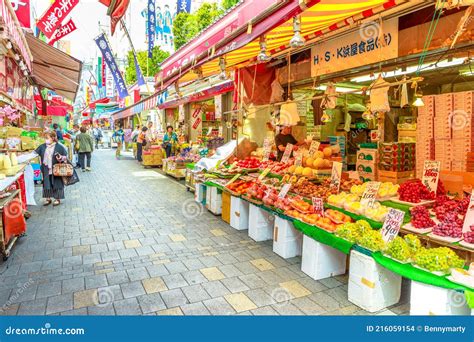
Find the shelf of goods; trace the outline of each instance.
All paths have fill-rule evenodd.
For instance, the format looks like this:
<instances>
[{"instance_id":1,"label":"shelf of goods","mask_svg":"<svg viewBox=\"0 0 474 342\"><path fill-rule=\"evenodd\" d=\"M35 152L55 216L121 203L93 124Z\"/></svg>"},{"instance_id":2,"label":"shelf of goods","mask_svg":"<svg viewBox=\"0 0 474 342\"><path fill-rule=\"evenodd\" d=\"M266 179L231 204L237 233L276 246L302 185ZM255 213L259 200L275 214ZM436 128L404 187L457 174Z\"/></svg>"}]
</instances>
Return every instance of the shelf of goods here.
<instances>
[{"instance_id":1,"label":"shelf of goods","mask_svg":"<svg viewBox=\"0 0 474 342\"><path fill-rule=\"evenodd\" d=\"M142 165L151 167L156 166L162 166L163 162L163 158L165 157L163 149L159 146L155 145L152 145L149 150L143 151L142 158L143 160Z\"/></svg>"},{"instance_id":2,"label":"shelf of goods","mask_svg":"<svg viewBox=\"0 0 474 342\"><path fill-rule=\"evenodd\" d=\"M452 281L450 276L429 271L419 267L413 260L399 261L386 253L387 246L371 249L364 247L365 242L373 248L381 237L380 230L382 223L328 204L323 205L327 212L332 211L330 216L335 216L334 211L338 212L356 222L349 225L361 225L368 234L357 243L341 237L334 227L345 227L347 224L333 225L330 229L322 223L307 223L305 215L288 216L293 210L282 210L270 205L265 205L262 200L240 193L232 191L221 185L208 180L205 184L207 188L206 201L208 208L214 208L220 204L222 210L224 201L218 190L223 190L226 195L230 195L229 219L231 227L238 230L248 229L249 236L256 241L273 240L273 251L285 259L302 255L302 271L317 280L345 273L349 264L348 300L370 312L374 312L395 304L399 301L401 290L401 278L411 279L412 287L417 293L425 291L436 295L430 295L431 300L424 301L414 297L412 289L412 314L450 314L470 312L470 308L474 308L474 289ZM423 234L405 236L407 232L402 229L399 239L408 241L412 239L417 240L419 250L432 251L429 247L442 246ZM385 200L380 204L405 211L405 224L411 220L410 205ZM455 307L450 302L453 293L462 297L464 305ZM466 249L456 244L449 244L449 250L461 251ZM203 198L197 194L201 192L196 189L196 200L202 203ZM309 198L302 198L308 203ZM438 249L444 253L446 249Z\"/></svg>"},{"instance_id":3,"label":"shelf of goods","mask_svg":"<svg viewBox=\"0 0 474 342\"><path fill-rule=\"evenodd\" d=\"M162 160L164 161L163 165L165 173L177 179L184 179L186 176L186 166L187 162L178 162L173 160L167 159Z\"/></svg>"}]
</instances>

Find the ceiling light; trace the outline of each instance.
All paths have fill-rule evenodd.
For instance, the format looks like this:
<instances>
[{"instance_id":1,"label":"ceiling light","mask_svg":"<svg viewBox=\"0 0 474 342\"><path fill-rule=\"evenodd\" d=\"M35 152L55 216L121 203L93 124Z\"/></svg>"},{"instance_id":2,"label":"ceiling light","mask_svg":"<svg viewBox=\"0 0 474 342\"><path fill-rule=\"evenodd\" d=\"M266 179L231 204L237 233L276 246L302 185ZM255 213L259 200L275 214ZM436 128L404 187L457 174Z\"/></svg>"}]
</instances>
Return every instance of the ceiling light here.
<instances>
[{"instance_id":1,"label":"ceiling light","mask_svg":"<svg viewBox=\"0 0 474 342\"><path fill-rule=\"evenodd\" d=\"M415 99L413 103L413 106L418 107L423 107L425 105L422 99L423 94L420 91L415 93Z\"/></svg>"},{"instance_id":2,"label":"ceiling light","mask_svg":"<svg viewBox=\"0 0 474 342\"><path fill-rule=\"evenodd\" d=\"M271 59L271 57L267 55L266 50L266 37L262 35L260 38L260 52L257 56L257 60L260 62L265 62Z\"/></svg>"},{"instance_id":3,"label":"ceiling light","mask_svg":"<svg viewBox=\"0 0 474 342\"><path fill-rule=\"evenodd\" d=\"M304 46L305 42L304 38L301 35L301 20L300 16L295 16L293 19L293 27L294 35L291 39L290 42L290 46L293 48L299 48L303 46Z\"/></svg>"}]
</instances>

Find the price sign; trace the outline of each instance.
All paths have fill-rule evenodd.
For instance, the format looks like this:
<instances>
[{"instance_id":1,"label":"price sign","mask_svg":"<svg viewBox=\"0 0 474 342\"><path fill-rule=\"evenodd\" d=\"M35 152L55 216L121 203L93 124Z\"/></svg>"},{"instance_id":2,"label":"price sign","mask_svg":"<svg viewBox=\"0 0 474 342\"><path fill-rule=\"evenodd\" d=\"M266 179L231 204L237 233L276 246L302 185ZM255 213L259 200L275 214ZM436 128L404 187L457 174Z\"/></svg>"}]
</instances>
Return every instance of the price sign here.
<instances>
[{"instance_id":1,"label":"price sign","mask_svg":"<svg viewBox=\"0 0 474 342\"><path fill-rule=\"evenodd\" d=\"M321 216L325 215L324 214L324 208L323 199L319 197L312 197L312 203L315 210L315 213Z\"/></svg>"},{"instance_id":2,"label":"price sign","mask_svg":"<svg viewBox=\"0 0 474 342\"><path fill-rule=\"evenodd\" d=\"M296 154L295 152L295 166L302 166L302 161L303 157L302 153L298 153Z\"/></svg>"},{"instance_id":3,"label":"price sign","mask_svg":"<svg viewBox=\"0 0 474 342\"><path fill-rule=\"evenodd\" d=\"M283 186L279 194L278 195L279 198L284 198L287 194L291 187L291 184L289 183L284 185Z\"/></svg>"},{"instance_id":4,"label":"price sign","mask_svg":"<svg viewBox=\"0 0 474 342\"><path fill-rule=\"evenodd\" d=\"M271 146L272 146L271 142L269 138L265 138L264 140L263 147L263 152L264 150L263 157L263 161L268 161L271 151Z\"/></svg>"},{"instance_id":5,"label":"price sign","mask_svg":"<svg viewBox=\"0 0 474 342\"><path fill-rule=\"evenodd\" d=\"M470 200L467 211L465 216L463 228L462 232L465 233L465 232L474 231L474 189L471 194Z\"/></svg>"},{"instance_id":6,"label":"price sign","mask_svg":"<svg viewBox=\"0 0 474 342\"><path fill-rule=\"evenodd\" d=\"M288 161L290 157L291 153L293 149L293 145L289 143L288 143L285 148L285 150L281 160L282 163L288 163Z\"/></svg>"},{"instance_id":7,"label":"price sign","mask_svg":"<svg viewBox=\"0 0 474 342\"><path fill-rule=\"evenodd\" d=\"M311 157L318 151L320 146L320 142L318 141L312 141L310 147L308 151L308 155Z\"/></svg>"},{"instance_id":8,"label":"price sign","mask_svg":"<svg viewBox=\"0 0 474 342\"><path fill-rule=\"evenodd\" d=\"M372 209L375 203L378 192L381 185L381 183L372 181L368 182L365 190L361 198L361 204L362 204Z\"/></svg>"},{"instance_id":9,"label":"price sign","mask_svg":"<svg viewBox=\"0 0 474 342\"><path fill-rule=\"evenodd\" d=\"M271 170L271 167L266 167L268 168L264 169L264 171L259 175L258 180L262 181L268 174Z\"/></svg>"},{"instance_id":10,"label":"price sign","mask_svg":"<svg viewBox=\"0 0 474 342\"><path fill-rule=\"evenodd\" d=\"M333 162L331 177L330 188L333 189L337 189L338 193L339 192L341 179L342 175L342 163L340 162Z\"/></svg>"},{"instance_id":11,"label":"price sign","mask_svg":"<svg viewBox=\"0 0 474 342\"><path fill-rule=\"evenodd\" d=\"M397 236L404 219L405 214L406 213L400 210L391 208L388 213L381 230L382 237L385 242L390 242Z\"/></svg>"},{"instance_id":12,"label":"price sign","mask_svg":"<svg viewBox=\"0 0 474 342\"><path fill-rule=\"evenodd\" d=\"M428 160L424 162L424 167L422 181L428 188L430 191L437 192L437 188L439 180L440 170L441 163L438 161L432 161Z\"/></svg>"},{"instance_id":13,"label":"price sign","mask_svg":"<svg viewBox=\"0 0 474 342\"><path fill-rule=\"evenodd\" d=\"M227 182L225 186L227 187L229 185L235 182L241 175L242 174L237 174L228 182Z\"/></svg>"}]
</instances>

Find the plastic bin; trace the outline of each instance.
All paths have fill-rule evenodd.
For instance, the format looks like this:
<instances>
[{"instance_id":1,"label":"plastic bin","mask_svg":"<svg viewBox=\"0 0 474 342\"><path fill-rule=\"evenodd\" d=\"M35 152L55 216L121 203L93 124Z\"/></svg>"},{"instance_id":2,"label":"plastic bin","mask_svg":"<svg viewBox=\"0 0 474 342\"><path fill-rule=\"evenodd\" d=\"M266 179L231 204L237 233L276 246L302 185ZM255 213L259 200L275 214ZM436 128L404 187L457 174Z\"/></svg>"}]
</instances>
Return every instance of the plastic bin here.
<instances>
[{"instance_id":1,"label":"plastic bin","mask_svg":"<svg viewBox=\"0 0 474 342\"><path fill-rule=\"evenodd\" d=\"M204 205L206 204L206 200L207 186L202 183L196 183L195 186L195 194L194 192L195 201Z\"/></svg>"},{"instance_id":2,"label":"plastic bin","mask_svg":"<svg viewBox=\"0 0 474 342\"><path fill-rule=\"evenodd\" d=\"M468 306L464 296L464 293L449 289L442 288L414 281L411 281L410 304L410 315L468 315L472 314L470 309Z\"/></svg>"},{"instance_id":3,"label":"plastic bin","mask_svg":"<svg viewBox=\"0 0 474 342\"><path fill-rule=\"evenodd\" d=\"M338 275L345 274L346 270L346 262L347 256L343 253L333 248L319 242L305 235L303 238L302 257L301 270L313 279L318 280Z\"/></svg>"},{"instance_id":4,"label":"plastic bin","mask_svg":"<svg viewBox=\"0 0 474 342\"><path fill-rule=\"evenodd\" d=\"M245 201L238 197L231 196L231 209L230 226L238 230L244 230L248 229L249 223L249 202Z\"/></svg>"},{"instance_id":5,"label":"plastic bin","mask_svg":"<svg viewBox=\"0 0 474 342\"><path fill-rule=\"evenodd\" d=\"M222 191L220 191L217 187L209 186L208 185L206 192L206 206L208 210L212 213L216 215L220 215L222 212Z\"/></svg>"},{"instance_id":6,"label":"plastic bin","mask_svg":"<svg viewBox=\"0 0 474 342\"><path fill-rule=\"evenodd\" d=\"M349 280L348 287L348 300L365 310L369 312L376 312L399 302L401 293L401 277L377 264L373 258L359 252L352 250L350 256Z\"/></svg>"},{"instance_id":7,"label":"plastic bin","mask_svg":"<svg viewBox=\"0 0 474 342\"><path fill-rule=\"evenodd\" d=\"M302 249L302 233L298 231L294 228L293 223L277 216L276 215L273 233L273 252L284 258L290 258L301 255Z\"/></svg>"},{"instance_id":8,"label":"plastic bin","mask_svg":"<svg viewBox=\"0 0 474 342\"><path fill-rule=\"evenodd\" d=\"M274 216L267 211L255 205L250 203L249 206L249 222L248 233L249 237L256 241L262 241L271 240L273 236Z\"/></svg>"}]
</instances>

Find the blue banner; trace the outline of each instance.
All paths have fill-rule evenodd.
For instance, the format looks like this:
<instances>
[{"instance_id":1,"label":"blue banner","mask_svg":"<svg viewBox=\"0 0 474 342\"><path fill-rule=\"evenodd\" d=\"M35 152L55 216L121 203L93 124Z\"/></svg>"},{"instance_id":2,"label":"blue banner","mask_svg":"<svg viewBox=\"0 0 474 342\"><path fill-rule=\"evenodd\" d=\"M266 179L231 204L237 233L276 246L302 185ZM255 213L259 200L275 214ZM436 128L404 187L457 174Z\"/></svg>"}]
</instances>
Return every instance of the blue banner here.
<instances>
[{"instance_id":1,"label":"blue banner","mask_svg":"<svg viewBox=\"0 0 474 342\"><path fill-rule=\"evenodd\" d=\"M177 13L183 12L190 13L191 11L191 0L177 0Z\"/></svg>"},{"instance_id":2,"label":"blue banner","mask_svg":"<svg viewBox=\"0 0 474 342\"><path fill-rule=\"evenodd\" d=\"M103 58L104 58L109 69L113 76L117 91L120 99L126 98L125 97L129 96L127 88L125 82L121 73L114 58L111 50L107 40L104 33L94 39L102 54Z\"/></svg>"},{"instance_id":3,"label":"blue banner","mask_svg":"<svg viewBox=\"0 0 474 342\"><path fill-rule=\"evenodd\" d=\"M139 86L145 85L145 81L143 76L136 56L135 51L133 51L133 54L135 66L137 79L137 82Z\"/></svg>"},{"instance_id":4,"label":"blue banner","mask_svg":"<svg viewBox=\"0 0 474 342\"><path fill-rule=\"evenodd\" d=\"M148 18L147 22L148 26L147 30L148 34L148 58L152 58L152 52L154 47L155 35L155 26L156 22L155 7L155 0L148 0Z\"/></svg>"},{"instance_id":5,"label":"blue banner","mask_svg":"<svg viewBox=\"0 0 474 342\"><path fill-rule=\"evenodd\" d=\"M0 321L0 341L99 341L130 342L134 341L185 342L297 342L338 342L342 341L387 342L424 342L473 341L474 320L472 316L310 316L306 317L286 316L259 317L255 316L244 317L240 316L229 317L215 316L211 317L131 316L122 317L48 316L42 317L34 316L22 317L4 316Z\"/></svg>"}]
</instances>

